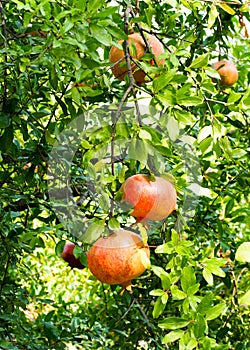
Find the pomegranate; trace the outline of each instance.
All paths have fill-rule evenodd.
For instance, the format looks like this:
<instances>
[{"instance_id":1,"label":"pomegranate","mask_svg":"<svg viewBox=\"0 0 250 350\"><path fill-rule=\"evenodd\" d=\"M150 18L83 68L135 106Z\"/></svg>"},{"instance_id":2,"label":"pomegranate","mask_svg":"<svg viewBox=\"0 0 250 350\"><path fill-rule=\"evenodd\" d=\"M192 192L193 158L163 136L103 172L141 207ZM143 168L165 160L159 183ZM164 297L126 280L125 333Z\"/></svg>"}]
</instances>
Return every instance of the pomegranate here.
<instances>
[{"instance_id":1,"label":"pomegranate","mask_svg":"<svg viewBox=\"0 0 250 350\"><path fill-rule=\"evenodd\" d=\"M107 284L120 284L125 288L131 285L131 280L136 278L142 274L150 265L150 259L149 261L150 254L149 247L145 245L141 237L134 232L122 229L118 229L112 231L108 237L102 237L97 240L89 250L87 258L89 268L92 274L100 281Z\"/></svg>"},{"instance_id":2,"label":"pomegranate","mask_svg":"<svg viewBox=\"0 0 250 350\"><path fill-rule=\"evenodd\" d=\"M125 58L125 54L123 50L121 50L115 46L113 46L110 51L109 58L110 62L114 64L112 68L112 71L115 77L120 78L118 79L123 80L128 70L127 69L126 64L124 67ZM140 60L144 54L146 50L146 45L144 40L139 33L133 33L128 36L128 44L130 52L131 58L135 60ZM157 38L151 35L146 35L146 39L150 47L151 53L155 55L155 60L153 59L149 62L152 66L156 63L160 66L164 65L164 59L159 59L159 55L165 52L163 46ZM134 78L137 84L145 83L145 79L146 73L141 69L137 69L138 65L131 60L131 66ZM133 45L137 49L132 53ZM123 40L118 42L122 45Z\"/></svg>"},{"instance_id":3,"label":"pomegranate","mask_svg":"<svg viewBox=\"0 0 250 350\"><path fill-rule=\"evenodd\" d=\"M61 255L62 259L67 262L70 267L74 268L83 269L84 267L85 266L81 263L80 258L76 258L73 253L75 246L75 244L73 243L66 243L64 247L63 251Z\"/></svg>"},{"instance_id":4,"label":"pomegranate","mask_svg":"<svg viewBox=\"0 0 250 350\"><path fill-rule=\"evenodd\" d=\"M229 61L223 60L213 64L213 68L216 69L220 76L220 81L221 85L228 86L232 86L238 79L238 71L233 63Z\"/></svg>"},{"instance_id":5,"label":"pomegranate","mask_svg":"<svg viewBox=\"0 0 250 350\"><path fill-rule=\"evenodd\" d=\"M147 175L138 174L130 177L122 184L121 190L123 193L122 201L129 203L133 206L133 210L131 215L137 218L137 221L157 220L161 220L169 216L172 211L176 208L176 204L177 196L176 191L173 185L168 181L163 178L159 177L155 177L155 181L151 181Z\"/></svg>"}]
</instances>

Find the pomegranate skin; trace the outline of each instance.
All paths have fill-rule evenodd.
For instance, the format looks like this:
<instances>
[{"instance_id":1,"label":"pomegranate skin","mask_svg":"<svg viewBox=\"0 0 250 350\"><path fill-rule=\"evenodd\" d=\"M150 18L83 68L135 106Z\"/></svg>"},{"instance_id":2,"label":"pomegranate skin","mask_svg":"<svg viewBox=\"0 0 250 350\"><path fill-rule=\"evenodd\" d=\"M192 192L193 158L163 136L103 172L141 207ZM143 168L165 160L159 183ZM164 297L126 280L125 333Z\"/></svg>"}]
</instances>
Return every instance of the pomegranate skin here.
<instances>
[{"instance_id":1,"label":"pomegranate skin","mask_svg":"<svg viewBox=\"0 0 250 350\"><path fill-rule=\"evenodd\" d=\"M64 247L63 251L61 255L62 259L67 262L70 267L74 268L83 269L84 267L84 266L81 262L79 258L75 258L75 257L73 253L75 246L75 244L73 243L66 243Z\"/></svg>"},{"instance_id":2,"label":"pomegranate skin","mask_svg":"<svg viewBox=\"0 0 250 350\"><path fill-rule=\"evenodd\" d=\"M238 71L234 64L232 62L224 60L223 60L213 64L213 68L216 69L220 76L220 81L221 85L228 86L232 86L238 79Z\"/></svg>"},{"instance_id":3,"label":"pomegranate skin","mask_svg":"<svg viewBox=\"0 0 250 350\"><path fill-rule=\"evenodd\" d=\"M130 231L119 229L121 230L115 230L107 237L100 237L89 250L87 258L88 262L88 266L92 274L101 282L112 285L115 284L120 284L125 287L131 285L131 280L137 278L146 270L145 261L149 263L150 252L148 246L145 246L140 236Z\"/></svg>"},{"instance_id":4,"label":"pomegranate skin","mask_svg":"<svg viewBox=\"0 0 250 350\"><path fill-rule=\"evenodd\" d=\"M137 218L137 221L150 220L161 220L169 216L176 207L177 196L176 191L173 185L168 181L163 178L159 177L155 177L155 181L151 181L147 175L139 174L130 177L125 181L121 188L121 190L123 193L122 201L129 203L133 206L133 210L131 215Z\"/></svg>"},{"instance_id":5,"label":"pomegranate skin","mask_svg":"<svg viewBox=\"0 0 250 350\"><path fill-rule=\"evenodd\" d=\"M112 72L117 79L123 80L128 71L126 65L124 66L125 59L125 55L124 51L117 48L117 47L113 46L110 51L109 58L110 62L114 64L112 68ZM135 44L136 50L131 55L132 59L140 60L144 54L146 50L146 45L142 36L138 33L133 33L128 36L128 43L131 53L132 49L131 49ZM157 65L162 66L164 65L164 59L159 59L159 55L164 54L164 48L160 41L155 37L151 35L146 35L146 39L150 47L151 51L155 57L155 61L153 58L149 63L154 66L156 60ZM134 78L137 84L141 84L145 82L146 73L141 69L136 70L138 66L131 61L131 66ZM124 41L119 41L120 45ZM120 64L122 61L122 67Z\"/></svg>"}]
</instances>

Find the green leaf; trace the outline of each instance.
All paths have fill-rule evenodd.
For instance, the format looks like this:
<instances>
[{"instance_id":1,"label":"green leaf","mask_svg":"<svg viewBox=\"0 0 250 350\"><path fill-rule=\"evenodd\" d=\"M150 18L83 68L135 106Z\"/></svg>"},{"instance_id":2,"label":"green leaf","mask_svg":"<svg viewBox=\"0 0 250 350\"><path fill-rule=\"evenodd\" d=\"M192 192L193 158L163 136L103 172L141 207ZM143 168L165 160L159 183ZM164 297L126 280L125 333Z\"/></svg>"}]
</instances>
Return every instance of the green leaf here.
<instances>
[{"instance_id":1,"label":"green leaf","mask_svg":"<svg viewBox=\"0 0 250 350\"><path fill-rule=\"evenodd\" d=\"M219 14L219 11L218 13L216 5L212 4L209 12L208 25L209 30L214 24Z\"/></svg>"},{"instance_id":2,"label":"green leaf","mask_svg":"<svg viewBox=\"0 0 250 350\"><path fill-rule=\"evenodd\" d=\"M188 288L187 293L188 296L192 296L198 292L199 290L200 285L201 284L197 283L193 285Z\"/></svg>"},{"instance_id":3,"label":"green leaf","mask_svg":"<svg viewBox=\"0 0 250 350\"><path fill-rule=\"evenodd\" d=\"M206 281L209 285L213 285L213 276L212 274L208 269L204 268L203 272L203 276Z\"/></svg>"},{"instance_id":4,"label":"green leaf","mask_svg":"<svg viewBox=\"0 0 250 350\"><path fill-rule=\"evenodd\" d=\"M44 332L46 336L49 340L54 340L58 339L59 335L59 331L57 327L51 322L47 322L43 321L44 328Z\"/></svg>"},{"instance_id":5,"label":"green leaf","mask_svg":"<svg viewBox=\"0 0 250 350\"><path fill-rule=\"evenodd\" d=\"M0 150L3 152L8 152L11 148L14 137L13 129L12 126L10 126L6 128L5 127L4 132L0 138Z\"/></svg>"},{"instance_id":6,"label":"green leaf","mask_svg":"<svg viewBox=\"0 0 250 350\"><path fill-rule=\"evenodd\" d=\"M63 29L63 33L66 33L67 32L74 27L74 24L71 19L67 18L66 19L63 26L62 31Z\"/></svg>"},{"instance_id":7,"label":"green leaf","mask_svg":"<svg viewBox=\"0 0 250 350\"><path fill-rule=\"evenodd\" d=\"M161 299L163 304L166 304L169 298L167 293L166 292L162 295Z\"/></svg>"},{"instance_id":8,"label":"green leaf","mask_svg":"<svg viewBox=\"0 0 250 350\"><path fill-rule=\"evenodd\" d=\"M152 136L151 135L147 130L141 129L140 128L139 135L140 139L146 140L150 140L150 141L152 140Z\"/></svg>"},{"instance_id":9,"label":"green leaf","mask_svg":"<svg viewBox=\"0 0 250 350\"><path fill-rule=\"evenodd\" d=\"M183 291L187 294L188 289L195 284L196 284L196 277L193 268L190 266L188 266L183 268L181 278L181 286Z\"/></svg>"},{"instance_id":10,"label":"green leaf","mask_svg":"<svg viewBox=\"0 0 250 350\"><path fill-rule=\"evenodd\" d=\"M193 244L192 242L186 241L180 241L176 247L175 249L178 254L185 256L190 256L191 252L190 248Z\"/></svg>"},{"instance_id":11,"label":"green leaf","mask_svg":"<svg viewBox=\"0 0 250 350\"><path fill-rule=\"evenodd\" d=\"M108 226L110 230L120 229L118 228L120 228L120 224L118 220L116 218L112 217L111 217L108 222Z\"/></svg>"},{"instance_id":12,"label":"green leaf","mask_svg":"<svg viewBox=\"0 0 250 350\"><path fill-rule=\"evenodd\" d=\"M5 128L9 126L11 122L11 119L9 115L4 113L1 113L0 120L0 128Z\"/></svg>"},{"instance_id":13,"label":"green leaf","mask_svg":"<svg viewBox=\"0 0 250 350\"><path fill-rule=\"evenodd\" d=\"M130 144L128 148L128 155L130 159L138 160L139 161L144 165L147 163L148 155L147 149L145 144L143 141L136 139L132 139Z\"/></svg>"},{"instance_id":14,"label":"green leaf","mask_svg":"<svg viewBox=\"0 0 250 350\"><path fill-rule=\"evenodd\" d=\"M102 44L106 46L110 46L112 43L112 38L110 34L106 31L106 29L95 24L91 24L90 27L91 34L93 38L94 38Z\"/></svg>"},{"instance_id":15,"label":"green leaf","mask_svg":"<svg viewBox=\"0 0 250 350\"><path fill-rule=\"evenodd\" d=\"M154 296L162 296L165 292L161 289L156 289L151 291L150 290L149 295Z\"/></svg>"},{"instance_id":16,"label":"green leaf","mask_svg":"<svg viewBox=\"0 0 250 350\"><path fill-rule=\"evenodd\" d=\"M183 328L189 325L190 322L191 321L186 319L178 317L168 317L158 323L158 325L160 328L167 329L175 330L176 329Z\"/></svg>"},{"instance_id":17,"label":"green leaf","mask_svg":"<svg viewBox=\"0 0 250 350\"><path fill-rule=\"evenodd\" d=\"M188 96L178 97L177 103L181 104L179 105L188 106L197 106L203 103L203 98L196 96L190 96L186 95Z\"/></svg>"},{"instance_id":18,"label":"green leaf","mask_svg":"<svg viewBox=\"0 0 250 350\"><path fill-rule=\"evenodd\" d=\"M218 2L218 6L222 8L225 12L229 13L227 14L235 15L235 11L228 5L225 3Z\"/></svg>"},{"instance_id":19,"label":"green leaf","mask_svg":"<svg viewBox=\"0 0 250 350\"><path fill-rule=\"evenodd\" d=\"M197 312L203 315L209 310L213 302L213 294L212 292L208 292L202 299L197 308Z\"/></svg>"},{"instance_id":20,"label":"green leaf","mask_svg":"<svg viewBox=\"0 0 250 350\"><path fill-rule=\"evenodd\" d=\"M168 290L170 288L171 282L169 277L165 275L160 275L160 276L162 287L164 290Z\"/></svg>"},{"instance_id":21,"label":"green leaf","mask_svg":"<svg viewBox=\"0 0 250 350\"><path fill-rule=\"evenodd\" d=\"M174 94L171 90L166 88L164 91L164 93L161 93L157 94L157 99L166 107L171 106L175 106L176 104L176 99Z\"/></svg>"},{"instance_id":22,"label":"green leaf","mask_svg":"<svg viewBox=\"0 0 250 350\"><path fill-rule=\"evenodd\" d=\"M151 265L150 259L149 258L145 250L141 249L139 249L138 252L140 256L140 261L144 267L146 269L150 269Z\"/></svg>"},{"instance_id":23,"label":"green leaf","mask_svg":"<svg viewBox=\"0 0 250 350\"><path fill-rule=\"evenodd\" d=\"M152 271L156 274L154 275L157 275L160 279L162 275L168 277L168 274L162 267L153 265L151 267Z\"/></svg>"},{"instance_id":24,"label":"green leaf","mask_svg":"<svg viewBox=\"0 0 250 350\"><path fill-rule=\"evenodd\" d=\"M196 339L191 338L187 344L185 348L187 349L185 350L191 350L195 348L197 348L197 344L198 344Z\"/></svg>"},{"instance_id":25,"label":"green leaf","mask_svg":"<svg viewBox=\"0 0 250 350\"><path fill-rule=\"evenodd\" d=\"M173 253L174 249L174 245L173 242L168 242L162 245L159 245L155 250L156 253L161 254L159 253L169 254Z\"/></svg>"},{"instance_id":26,"label":"green leaf","mask_svg":"<svg viewBox=\"0 0 250 350\"><path fill-rule=\"evenodd\" d=\"M239 298L239 305L243 305L250 306L250 290L248 290L244 295Z\"/></svg>"},{"instance_id":27,"label":"green leaf","mask_svg":"<svg viewBox=\"0 0 250 350\"><path fill-rule=\"evenodd\" d=\"M75 0L75 6L82 11L86 11L86 0Z\"/></svg>"},{"instance_id":28,"label":"green leaf","mask_svg":"<svg viewBox=\"0 0 250 350\"><path fill-rule=\"evenodd\" d=\"M206 312L206 317L204 318L208 321L212 320L218 317L224 312L226 311L227 307L226 303L222 302L212 307Z\"/></svg>"},{"instance_id":29,"label":"green leaf","mask_svg":"<svg viewBox=\"0 0 250 350\"><path fill-rule=\"evenodd\" d=\"M226 259L214 258L207 259L209 258L207 258L203 260L203 263L205 267L203 273L204 278L205 278L210 285L212 281L211 277L211 273L212 274L222 277L225 277L225 272L220 267L227 263L227 261ZM206 275L206 278L205 277Z\"/></svg>"},{"instance_id":30,"label":"green leaf","mask_svg":"<svg viewBox=\"0 0 250 350\"><path fill-rule=\"evenodd\" d=\"M173 285L170 290L171 290L171 292L173 299L180 300L182 300L186 298L187 297L186 293L185 293L178 288L178 286L174 285Z\"/></svg>"},{"instance_id":31,"label":"green leaf","mask_svg":"<svg viewBox=\"0 0 250 350\"><path fill-rule=\"evenodd\" d=\"M101 221L99 224L95 222L91 222L86 231L84 233L84 242L86 243L90 243L90 244L97 240L102 234L104 231L104 222L102 225Z\"/></svg>"},{"instance_id":32,"label":"green leaf","mask_svg":"<svg viewBox=\"0 0 250 350\"><path fill-rule=\"evenodd\" d=\"M230 92L227 102L228 104L232 104L239 100L242 96L242 94L240 93L238 93L234 91L230 91Z\"/></svg>"},{"instance_id":33,"label":"green leaf","mask_svg":"<svg viewBox=\"0 0 250 350\"><path fill-rule=\"evenodd\" d=\"M250 242L243 242L238 248L235 255L235 259L238 261L243 262L250 262Z\"/></svg>"},{"instance_id":34,"label":"green leaf","mask_svg":"<svg viewBox=\"0 0 250 350\"><path fill-rule=\"evenodd\" d=\"M103 0L90 0L92 1L88 1L87 10L90 13L88 14L92 14L92 12L95 16L97 10L100 8L102 8Z\"/></svg>"},{"instance_id":35,"label":"green leaf","mask_svg":"<svg viewBox=\"0 0 250 350\"><path fill-rule=\"evenodd\" d=\"M202 68L207 66L209 61L210 55L211 54L202 54L193 61L188 68Z\"/></svg>"},{"instance_id":36,"label":"green leaf","mask_svg":"<svg viewBox=\"0 0 250 350\"><path fill-rule=\"evenodd\" d=\"M174 141L178 138L179 134L179 127L178 122L174 117L170 116L169 115L167 122L167 128L169 136L172 141Z\"/></svg>"},{"instance_id":37,"label":"green leaf","mask_svg":"<svg viewBox=\"0 0 250 350\"><path fill-rule=\"evenodd\" d=\"M49 130L46 130L45 133L45 138L47 142L51 145L54 145L56 141L56 140L52 135Z\"/></svg>"},{"instance_id":38,"label":"green leaf","mask_svg":"<svg viewBox=\"0 0 250 350\"><path fill-rule=\"evenodd\" d=\"M98 200L99 204L100 208L101 208L105 211L107 211L110 206L110 199L107 193L103 191L101 191L99 201Z\"/></svg>"},{"instance_id":39,"label":"green leaf","mask_svg":"<svg viewBox=\"0 0 250 350\"><path fill-rule=\"evenodd\" d=\"M163 312L166 306L167 305L162 303L162 298L159 296L154 304L153 313L152 312L153 318L158 318Z\"/></svg>"},{"instance_id":40,"label":"green leaf","mask_svg":"<svg viewBox=\"0 0 250 350\"><path fill-rule=\"evenodd\" d=\"M149 28L151 28L153 15L154 15L156 11L154 7L149 3L148 2L148 7L146 11L145 12L146 17L147 21L147 26L148 24Z\"/></svg>"},{"instance_id":41,"label":"green leaf","mask_svg":"<svg viewBox=\"0 0 250 350\"><path fill-rule=\"evenodd\" d=\"M177 331L172 331L168 333L168 334L163 337L162 342L164 344L166 344L174 342L181 338L183 336L184 332L183 330L179 330Z\"/></svg>"},{"instance_id":42,"label":"green leaf","mask_svg":"<svg viewBox=\"0 0 250 350\"><path fill-rule=\"evenodd\" d=\"M213 139L211 136L204 139L200 142L199 148L203 155L207 153L208 150L212 148L213 143Z\"/></svg>"},{"instance_id":43,"label":"green leaf","mask_svg":"<svg viewBox=\"0 0 250 350\"><path fill-rule=\"evenodd\" d=\"M64 247L66 243L66 241L62 240L63 241L59 241L56 245L55 250L56 255L59 257L61 257L61 255L63 251Z\"/></svg>"},{"instance_id":44,"label":"green leaf","mask_svg":"<svg viewBox=\"0 0 250 350\"><path fill-rule=\"evenodd\" d=\"M197 314L196 319L196 320L193 327L194 331L194 334L197 339L201 338L203 337L207 327L207 324L205 319L201 314Z\"/></svg>"},{"instance_id":45,"label":"green leaf","mask_svg":"<svg viewBox=\"0 0 250 350\"><path fill-rule=\"evenodd\" d=\"M153 84L154 92L156 92L156 93L165 88L171 81L176 73L176 69L172 69L167 72L168 73L163 74L158 77L157 77L153 80Z\"/></svg>"},{"instance_id":46,"label":"green leaf","mask_svg":"<svg viewBox=\"0 0 250 350\"><path fill-rule=\"evenodd\" d=\"M233 198L231 198L227 203L225 209L225 217L228 217L234 207L234 205L235 203Z\"/></svg>"},{"instance_id":47,"label":"green leaf","mask_svg":"<svg viewBox=\"0 0 250 350\"><path fill-rule=\"evenodd\" d=\"M203 126L205 127L201 128L198 134L197 141L199 143L203 140L207 138L207 137L211 135L212 131L212 126L210 125L206 126Z\"/></svg>"}]
</instances>

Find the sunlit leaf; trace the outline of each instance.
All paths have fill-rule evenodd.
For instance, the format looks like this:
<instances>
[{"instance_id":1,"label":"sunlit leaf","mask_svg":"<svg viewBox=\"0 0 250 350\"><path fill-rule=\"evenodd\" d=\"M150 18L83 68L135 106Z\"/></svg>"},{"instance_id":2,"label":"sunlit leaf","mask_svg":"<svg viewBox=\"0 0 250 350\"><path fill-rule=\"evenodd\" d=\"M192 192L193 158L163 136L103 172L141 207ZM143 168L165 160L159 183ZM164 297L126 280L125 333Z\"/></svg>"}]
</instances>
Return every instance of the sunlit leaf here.
<instances>
[{"instance_id":1,"label":"sunlit leaf","mask_svg":"<svg viewBox=\"0 0 250 350\"><path fill-rule=\"evenodd\" d=\"M243 242L238 248L235 255L235 259L238 261L243 262L250 262L250 242Z\"/></svg>"},{"instance_id":2,"label":"sunlit leaf","mask_svg":"<svg viewBox=\"0 0 250 350\"><path fill-rule=\"evenodd\" d=\"M168 317L170 318L166 318L158 323L158 326L165 329L170 329L174 330L176 329L183 328L189 325L190 321L190 320L185 319L178 317Z\"/></svg>"}]
</instances>

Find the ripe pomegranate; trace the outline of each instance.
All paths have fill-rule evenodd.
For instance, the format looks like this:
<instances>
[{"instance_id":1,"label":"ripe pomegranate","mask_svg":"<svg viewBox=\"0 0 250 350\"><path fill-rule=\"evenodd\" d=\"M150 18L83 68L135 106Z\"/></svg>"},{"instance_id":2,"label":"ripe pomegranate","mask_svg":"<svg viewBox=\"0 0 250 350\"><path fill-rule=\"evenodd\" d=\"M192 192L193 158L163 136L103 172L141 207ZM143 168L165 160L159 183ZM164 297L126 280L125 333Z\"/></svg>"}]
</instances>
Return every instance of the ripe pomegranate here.
<instances>
[{"instance_id":1,"label":"ripe pomegranate","mask_svg":"<svg viewBox=\"0 0 250 350\"><path fill-rule=\"evenodd\" d=\"M67 262L70 267L74 268L83 269L84 267L85 266L81 263L80 258L76 258L73 253L75 246L75 244L73 243L66 243L64 247L63 251L61 255L62 259Z\"/></svg>"},{"instance_id":2,"label":"ripe pomegranate","mask_svg":"<svg viewBox=\"0 0 250 350\"><path fill-rule=\"evenodd\" d=\"M232 62L224 60L220 61L219 61L213 64L213 68L216 69L220 76L220 81L221 85L228 86L232 86L238 79L238 72L235 66Z\"/></svg>"},{"instance_id":3,"label":"ripe pomegranate","mask_svg":"<svg viewBox=\"0 0 250 350\"><path fill-rule=\"evenodd\" d=\"M155 181L151 181L147 175L138 174L130 177L125 181L121 187L121 190L123 193L122 201L129 203L133 206L133 210L131 215L137 218L137 221L157 220L161 220L169 216L172 211L176 208L176 204L177 196L176 191L173 185L168 181L163 178L159 177L155 177Z\"/></svg>"},{"instance_id":4,"label":"ripe pomegranate","mask_svg":"<svg viewBox=\"0 0 250 350\"><path fill-rule=\"evenodd\" d=\"M123 50L121 50L115 46L113 46L110 51L109 58L110 62L116 64L112 67L112 71L115 77L120 78L118 79L123 80L128 70L124 62L126 62L125 58L125 54ZM139 60L144 54L146 50L146 45L144 40L139 33L133 33L128 36L128 43L130 54L132 59ZM158 66L164 65L164 59L159 59L159 55L165 52L163 46L157 38L151 35L145 35L150 48L151 53L155 55L155 62L153 59L149 62L152 66L156 62ZM137 84L145 83L145 79L146 73L142 69L138 69L138 65L131 60L131 66L134 78ZM137 49L131 53L133 45ZM119 41L120 45L124 41Z\"/></svg>"},{"instance_id":5,"label":"ripe pomegranate","mask_svg":"<svg viewBox=\"0 0 250 350\"><path fill-rule=\"evenodd\" d=\"M144 245L144 243L139 235L131 231L120 229L118 229L111 232L111 234L107 237L102 237L97 240L89 250L87 256L88 266L92 274L99 280L104 283L111 284L120 284L125 288L131 285L131 280L136 278L142 274L150 265L150 259L149 261L150 254L149 247Z\"/></svg>"}]
</instances>

